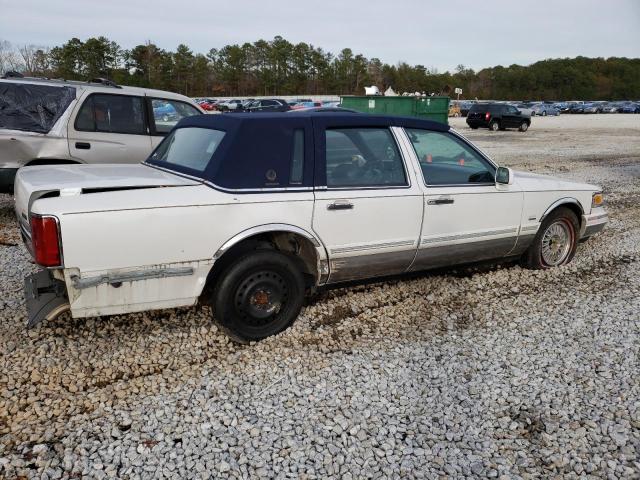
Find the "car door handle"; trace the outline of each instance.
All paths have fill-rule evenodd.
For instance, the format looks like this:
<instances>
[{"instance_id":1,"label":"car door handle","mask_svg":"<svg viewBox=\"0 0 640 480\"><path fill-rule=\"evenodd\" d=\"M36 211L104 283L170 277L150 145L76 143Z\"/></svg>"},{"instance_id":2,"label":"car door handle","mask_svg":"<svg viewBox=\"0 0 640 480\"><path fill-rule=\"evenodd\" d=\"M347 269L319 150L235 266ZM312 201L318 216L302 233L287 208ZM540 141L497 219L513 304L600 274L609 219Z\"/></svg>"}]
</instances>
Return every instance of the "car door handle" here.
<instances>
[{"instance_id":1,"label":"car door handle","mask_svg":"<svg viewBox=\"0 0 640 480\"><path fill-rule=\"evenodd\" d=\"M328 205L327 204L327 209L330 210L344 210L353 209L353 204L347 201L335 201L335 202Z\"/></svg>"},{"instance_id":2,"label":"car door handle","mask_svg":"<svg viewBox=\"0 0 640 480\"><path fill-rule=\"evenodd\" d=\"M91 148L91 144L86 142L76 142L75 145L76 149L82 149L87 150Z\"/></svg>"},{"instance_id":3,"label":"car door handle","mask_svg":"<svg viewBox=\"0 0 640 480\"><path fill-rule=\"evenodd\" d=\"M438 199L428 200L428 205L439 205L452 204L454 203L454 199L450 198L442 198Z\"/></svg>"}]
</instances>

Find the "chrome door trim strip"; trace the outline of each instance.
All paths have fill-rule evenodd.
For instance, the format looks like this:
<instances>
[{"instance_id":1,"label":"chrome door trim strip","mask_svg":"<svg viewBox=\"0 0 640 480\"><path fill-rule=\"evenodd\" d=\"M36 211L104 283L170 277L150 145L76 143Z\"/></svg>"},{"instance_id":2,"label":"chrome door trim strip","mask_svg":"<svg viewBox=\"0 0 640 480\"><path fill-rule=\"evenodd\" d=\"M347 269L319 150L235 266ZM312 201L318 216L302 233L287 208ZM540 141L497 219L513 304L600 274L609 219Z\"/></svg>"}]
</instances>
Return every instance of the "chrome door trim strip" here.
<instances>
[{"instance_id":1,"label":"chrome door trim strip","mask_svg":"<svg viewBox=\"0 0 640 480\"><path fill-rule=\"evenodd\" d=\"M344 253L372 250L373 249L377 249L397 247L406 246L414 246L416 242L413 240L407 240L405 241L385 242L381 243L369 244L343 247L339 247L331 249L331 254Z\"/></svg>"},{"instance_id":2,"label":"chrome door trim strip","mask_svg":"<svg viewBox=\"0 0 640 480\"><path fill-rule=\"evenodd\" d=\"M140 270L117 274L108 274L91 277L81 278L75 275L71 277L75 289L81 290L97 286L106 283L110 284L145 280L172 277L193 275L195 269L191 267L179 267L175 268L165 268L144 270Z\"/></svg>"},{"instance_id":3,"label":"chrome door trim strip","mask_svg":"<svg viewBox=\"0 0 640 480\"><path fill-rule=\"evenodd\" d=\"M458 240L479 238L496 235L500 235L512 233L517 233L518 228L510 228L508 229L504 229L472 233L471 233L443 236L428 238L422 238L421 245L426 245L439 242L445 242Z\"/></svg>"},{"instance_id":4,"label":"chrome door trim strip","mask_svg":"<svg viewBox=\"0 0 640 480\"><path fill-rule=\"evenodd\" d=\"M521 228L521 232L530 231L536 231L539 229L539 225L531 225L527 226L522 226Z\"/></svg>"},{"instance_id":5,"label":"chrome door trim strip","mask_svg":"<svg viewBox=\"0 0 640 480\"><path fill-rule=\"evenodd\" d=\"M374 278L383 276L403 273L407 271L407 267L414 257L414 249L404 249L404 250L380 253L378 252L373 252L363 255L354 255L345 257L335 258L330 261L330 275L327 283L331 284L335 283L361 279Z\"/></svg>"}]
</instances>

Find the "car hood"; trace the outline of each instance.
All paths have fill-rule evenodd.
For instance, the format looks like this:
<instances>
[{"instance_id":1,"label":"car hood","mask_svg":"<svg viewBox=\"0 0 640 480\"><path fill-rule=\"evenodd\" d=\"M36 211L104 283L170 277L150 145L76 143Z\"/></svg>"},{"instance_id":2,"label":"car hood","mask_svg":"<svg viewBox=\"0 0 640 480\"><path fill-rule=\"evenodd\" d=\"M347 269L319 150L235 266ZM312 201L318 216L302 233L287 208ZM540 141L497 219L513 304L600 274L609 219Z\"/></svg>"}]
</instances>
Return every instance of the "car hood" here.
<instances>
[{"instance_id":1,"label":"car hood","mask_svg":"<svg viewBox=\"0 0 640 480\"><path fill-rule=\"evenodd\" d=\"M550 176L531 173L530 172L514 171L514 182L518 184L524 191L543 191L548 190L571 191L601 191L600 187L596 185L570 181Z\"/></svg>"},{"instance_id":2,"label":"car hood","mask_svg":"<svg viewBox=\"0 0 640 480\"><path fill-rule=\"evenodd\" d=\"M96 192L145 188L200 185L200 182L162 171L152 167L141 164L126 165L116 164L92 165L49 165L22 167L17 173L15 181L15 207L19 220L28 220L31 206L35 200L45 195L49 196L54 195L66 196L87 194Z\"/></svg>"}]
</instances>

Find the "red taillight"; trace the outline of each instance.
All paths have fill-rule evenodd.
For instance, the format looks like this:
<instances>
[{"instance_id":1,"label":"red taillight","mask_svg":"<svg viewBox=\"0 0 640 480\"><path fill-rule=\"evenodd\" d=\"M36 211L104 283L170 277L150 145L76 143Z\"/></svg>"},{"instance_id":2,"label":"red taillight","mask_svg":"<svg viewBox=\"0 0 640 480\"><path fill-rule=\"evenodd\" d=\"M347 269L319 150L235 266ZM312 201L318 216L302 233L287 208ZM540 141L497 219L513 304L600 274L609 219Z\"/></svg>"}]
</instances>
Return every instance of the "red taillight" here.
<instances>
[{"instance_id":1,"label":"red taillight","mask_svg":"<svg viewBox=\"0 0 640 480\"><path fill-rule=\"evenodd\" d=\"M488 111L485 115L485 119L487 122L490 118L490 114Z\"/></svg>"},{"instance_id":2,"label":"red taillight","mask_svg":"<svg viewBox=\"0 0 640 480\"><path fill-rule=\"evenodd\" d=\"M31 216L31 230L33 250L36 263L42 266L49 267L61 266L61 256L59 240L59 232L57 218L49 216Z\"/></svg>"}]
</instances>

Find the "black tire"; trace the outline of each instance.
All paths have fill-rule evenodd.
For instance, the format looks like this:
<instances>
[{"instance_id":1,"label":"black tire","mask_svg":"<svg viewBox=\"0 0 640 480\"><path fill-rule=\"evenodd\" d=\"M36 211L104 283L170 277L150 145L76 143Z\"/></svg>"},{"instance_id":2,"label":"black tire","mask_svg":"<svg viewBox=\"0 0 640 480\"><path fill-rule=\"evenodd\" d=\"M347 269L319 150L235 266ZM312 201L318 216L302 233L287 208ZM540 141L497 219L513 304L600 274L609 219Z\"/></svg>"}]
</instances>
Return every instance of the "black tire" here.
<instances>
[{"instance_id":1,"label":"black tire","mask_svg":"<svg viewBox=\"0 0 640 480\"><path fill-rule=\"evenodd\" d=\"M499 122L496 120L492 120L489 124L488 126L491 131L495 131L494 132L499 130L500 126Z\"/></svg>"},{"instance_id":2,"label":"black tire","mask_svg":"<svg viewBox=\"0 0 640 480\"><path fill-rule=\"evenodd\" d=\"M543 111L542 114L542 116L547 116L547 112L545 111Z\"/></svg>"},{"instance_id":3,"label":"black tire","mask_svg":"<svg viewBox=\"0 0 640 480\"><path fill-rule=\"evenodd\" d=\"M577 249L579 232L580 229L578 219L573 211L565 207L560 207L553 211L545 218L540 227L533 242L522 258L522 265L531 269L545 269L568 264L573 258ZM551 229L554 225L560 225L570 236L568 248L566 252L562 252L557 263L553 263L546 260L543 251L545 239L545 233Z\"/></svg>"},{"instance_id":4,"label":"black tire","mask_svg":"<svg viewBox=\"0 0 640 480\"><path fill-rule=\"evenodd\" d=\"M241 257L230 265L221 275L213 291L211 302L214 312L214 319L229 337L240 343L259 340L278 333L290 326L297 317L303 304L305 288L303 275L292 258L280 252L272 250L263 250L250 253Z\"/></svg>"},{"instance_id":5,"label":"black tire","mask_svg":"<svg viewBox=\"0 0 640 480\"><path fill-rule=\"evenodd\" d=\"M475 130L478 129L478 126L470 126L470 128Z\"/></svg>"},{"instance_id":6,"label":"black tire","mask_svg":"<svg viewBox=\"0 0 640 480\"><path fill-rule=\"evenodd\" d=\"M529 126L528 122L524 121L522 121L518 129L522 132L526 132L528 130Z\"/></svg>"}]
</instances>

